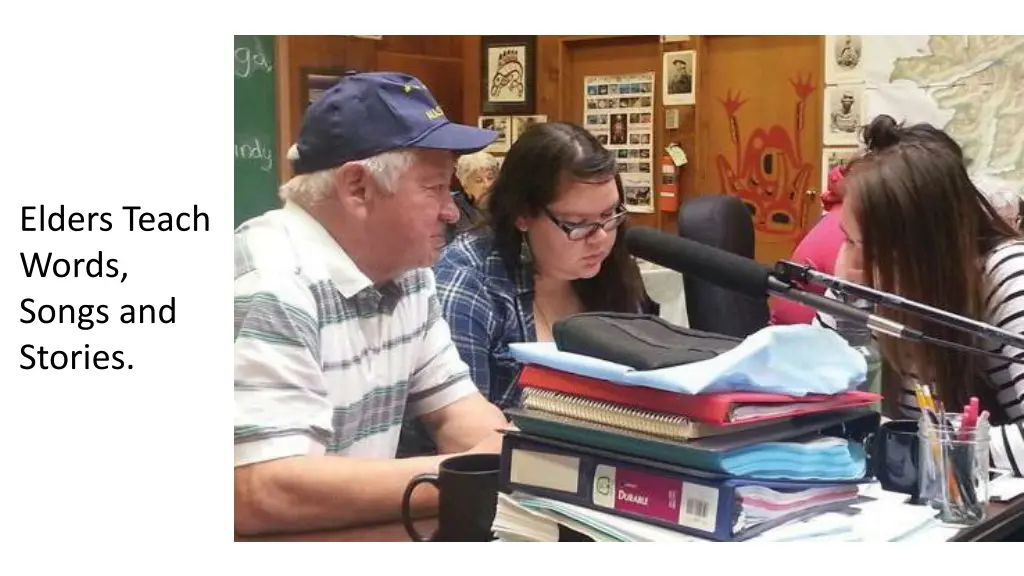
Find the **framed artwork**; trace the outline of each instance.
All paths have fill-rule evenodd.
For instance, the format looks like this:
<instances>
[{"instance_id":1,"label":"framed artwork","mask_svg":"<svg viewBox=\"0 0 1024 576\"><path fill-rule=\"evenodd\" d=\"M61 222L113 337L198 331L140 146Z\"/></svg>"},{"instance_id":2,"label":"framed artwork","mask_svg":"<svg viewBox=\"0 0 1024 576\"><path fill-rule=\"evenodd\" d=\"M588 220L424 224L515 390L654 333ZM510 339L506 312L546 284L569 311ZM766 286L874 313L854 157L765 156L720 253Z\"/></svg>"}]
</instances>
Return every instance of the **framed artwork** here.
<instances>
[{"instance_id":1,"label":"framed artwork","mask_svg":"<svg viewBox=\"0 0 1024 576\"><path fill-rule=\"evenodd\" d=\"M525 116L514 116L510 119L512 120L511 131L510 144L514 144L526 129L534 124L547 122L547 115L527 115Z\"/></svg>"},{"instance_id":2,"label":"framed artwork","mask_svg":"<svg viewBox=\"0 0 1024 576\"><path fill-rule=\"evenodd\" d=\"M824 148L822 162L822 179L820 191L823 194L828 188L828 177L831 170L837 166L847 164L861 155L861 149L854 147L846 147L842 148Z\"/></svg>"},{"instance_id":3,"label":"framed artwork","mask_svg":"<svg viewBox=\"0 0 1024 576\"><path fill-rule=\"evenodd\" d=\"M301 93L304 104L304 109L320 98L324 92L334 85L345 75L357 72L356 70L340 68L339 69L329 68L303 68L300 75L301 89Z\"/></svg>"},{"instance_id":4,"label":"framed artwork","mask_svg":"<svg viewBox=\"0 0 1024 576\"><path fill-rule=\"evenodd\" d=\"M490 130L497 132L498 136L494 142L485 149L489 153L495 153L502 154L508 152L511 143L510 138L511 138L512 120L510 116L480 116L478 119L478 127L483 129Z\"/></svg>"},{"instance_id":5,"label":"framed artwork","mask_svg":"<svg viewBox=\"0 0 1024 576\"><path fill-rule=\"evenodd\" d=\"M830 36L826 36L826 83L830 85L839 84L859 83L864 81L863 45L861 36L852 35Z\"/></svg>"},{"instance_id":6,"label":"framed artwork","mask_svg":"<svg viewBox=\"0 0 1024 576\"><path fill-rule=\"evenodd\" d=\"M696 52L692 50L668 52L663 54L663 84L664 88L663 99L664 105L695 105L695 79L697 75L697 69Z\"/></svg>"},{"instance_id":7,"label":"framed artwork","mask_svg":"<svg viewBox=\"0 0 1024 576\"><path fill-rule=\"evenodd\" d=\"M823 144L827 146L857 146L859 142L859 133L862 126L865 122L865 92L862 84L827 86L824 93L824 101Z\"/></svg>"},{"instance_id":8,"label":"framed artwork","mask_svg":"<svg viewBox=\"0 0 1024 576\"><path fill-rule=\"evenodd\" d=\"M535 36L481 36L481 110L484 115L513 114L529 115L534 113L535 99Z\"/></svg>"}]
</instances>

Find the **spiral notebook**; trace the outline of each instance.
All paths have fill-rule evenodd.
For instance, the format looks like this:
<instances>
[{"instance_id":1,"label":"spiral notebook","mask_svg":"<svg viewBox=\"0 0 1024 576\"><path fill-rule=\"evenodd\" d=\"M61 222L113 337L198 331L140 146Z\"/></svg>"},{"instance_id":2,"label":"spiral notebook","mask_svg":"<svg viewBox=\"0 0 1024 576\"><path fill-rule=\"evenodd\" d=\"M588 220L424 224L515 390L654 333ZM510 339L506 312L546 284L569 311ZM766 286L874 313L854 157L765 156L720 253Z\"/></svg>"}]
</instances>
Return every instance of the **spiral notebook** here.
<instances>
[{"instance_id":1,"label":"spiral notebook","mask_svg":"<svg viewBox=\"0 0 1024 576\"><path fill-rule=\"evenodd\" d=\"M517 383L523 389L521 407L632 431L680 440L686 440L753 429L785 421L795 416L825 412L871 404L881 399L878 394L856 391L830 395L791 396L778 394L742 392L695 395L680 394L657 389L635 386L624 386L543 366L527 365L522 368Z\"/></svg>"},{"instance_id":2,"label":"spiral notebook","mask_svg":"<svg viewBox=\"0 0 1024 576\"><path fill-rule=\"evenodd\" d=\"M521 399L521 407L630 431L677 440L688 440L768 426L781 420L764 420L748 424L730 425L726 426L697 421L687 417L669 413L652 411L558 392L541 388L523 387Z\"/></svg>"}]
</instances>

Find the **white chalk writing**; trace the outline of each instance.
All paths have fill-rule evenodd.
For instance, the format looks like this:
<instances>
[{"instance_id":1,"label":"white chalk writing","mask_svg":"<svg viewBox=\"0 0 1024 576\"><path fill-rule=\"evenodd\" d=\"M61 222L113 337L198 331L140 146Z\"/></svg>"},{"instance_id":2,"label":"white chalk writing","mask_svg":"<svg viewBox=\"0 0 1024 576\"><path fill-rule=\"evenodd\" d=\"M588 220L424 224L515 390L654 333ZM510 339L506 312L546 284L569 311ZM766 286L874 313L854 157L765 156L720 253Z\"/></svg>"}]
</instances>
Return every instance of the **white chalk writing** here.
<instances>
[{"instance_id":1,"label":"white chalk writing","mask_svg":"<svg viewBox=\"0 0 1024 576\"><path fill-rule=\"evenodd\" d=\"M253 50L247 47L237 47L234 52L234 72L236 77L247 78L255 72L263 71L261 72L272 73L272 66L267 58L259 49Z\"/></svg>"},{"instance_id":2,"label":"white chalk writing","mask_svg":"<svg viewBox=\"0 0 1024 576\"><path fill-rule=\"evenodd\" d=\"M273 168L273 151L267 143L254 136L246 139L242 142L236 141L234 145L234 155L236 160L249 161L257 162L261 170L268 172Z\"/></svg>"}]
</instances>

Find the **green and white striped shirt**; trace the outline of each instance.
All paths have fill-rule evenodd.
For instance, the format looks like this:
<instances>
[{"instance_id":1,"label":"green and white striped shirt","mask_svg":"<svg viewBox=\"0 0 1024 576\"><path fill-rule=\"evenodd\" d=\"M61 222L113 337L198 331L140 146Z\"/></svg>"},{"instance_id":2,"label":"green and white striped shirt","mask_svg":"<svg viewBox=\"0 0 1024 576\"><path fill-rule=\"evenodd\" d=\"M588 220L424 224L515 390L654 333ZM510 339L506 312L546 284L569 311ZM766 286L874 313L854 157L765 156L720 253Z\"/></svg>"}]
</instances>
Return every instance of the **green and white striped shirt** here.
<instances>
[{"instance_id":1,"label":"green and white striped shirt","mask_svg":"<svg viewBox=\"0 0 1024 576\"><path fill-rule=\"evenodd\" d=\"M431 412L477 391L451 339L436 297L434 276L430 269L416 269L376 288L320 224L297 205L287 204L282 209L270 211L241 225L235 232L235 333L234 356L235 384L235 467L295 455L335 454L364 457L394 458L403 418Z\"/></svg>"}]
</instances>

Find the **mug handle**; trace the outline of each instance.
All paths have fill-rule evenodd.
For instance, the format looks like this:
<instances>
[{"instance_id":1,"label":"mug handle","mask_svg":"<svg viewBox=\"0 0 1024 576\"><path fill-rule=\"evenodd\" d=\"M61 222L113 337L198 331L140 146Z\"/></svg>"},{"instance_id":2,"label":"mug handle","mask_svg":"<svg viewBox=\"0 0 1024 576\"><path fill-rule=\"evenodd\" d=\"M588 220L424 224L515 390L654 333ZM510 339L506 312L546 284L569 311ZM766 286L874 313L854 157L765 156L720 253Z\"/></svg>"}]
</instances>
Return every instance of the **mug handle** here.
<instances>
[{"instance_id":1,"label":"mug handle","mask_svg":"<svg viewBox=\"0 0 1024 576\"><path fill-rule=\"evenodd\" d=\"M863 446L865 453L867 468L866 472L868 476L877 479L876 470L878 459L878 453L880 449L881 435L877 432L870 432L865 437L863 441Z\"/></svg>"},{"instance_id":2,"label":"mug handle","mask_svg":"<svg viewBox=\"0 0 1024 576\"><path fill-rule=\"evenodd\" d=\"M405 530L413 541L426 542L431 541L435 538L437 534L436 530L430 537L424 537L418 532L413 524L410 507L411 507L411 497L414 490L420 483L428 483L433 484L435 488L440 489L438 474L428 473L418 475L412 478L407 486L403 495L402 504L402 517Z\"/></svg>"}]
</instances>

